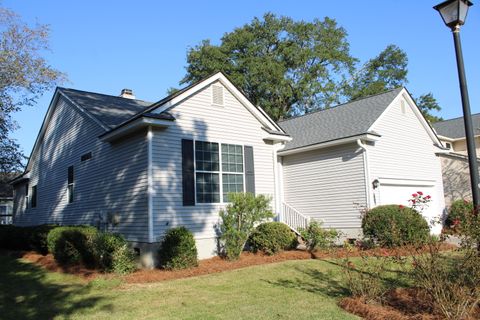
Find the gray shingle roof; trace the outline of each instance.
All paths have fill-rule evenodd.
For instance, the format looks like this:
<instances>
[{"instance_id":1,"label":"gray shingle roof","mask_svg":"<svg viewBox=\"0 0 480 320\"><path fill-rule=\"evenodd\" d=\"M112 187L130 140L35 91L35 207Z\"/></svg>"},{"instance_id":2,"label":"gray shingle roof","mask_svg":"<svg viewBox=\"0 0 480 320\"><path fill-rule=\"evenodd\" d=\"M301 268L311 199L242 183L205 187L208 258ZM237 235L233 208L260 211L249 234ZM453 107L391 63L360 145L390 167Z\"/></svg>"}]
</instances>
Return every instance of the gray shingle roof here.
<instances>
[{"instance_id":1,"label":"gray shingle roof","mask_svg":"<svg viewBox=\"0 0 480 320\"><path fill-rule=\"evenodd\" d=\"M458 117L460 118L456 118L434 123L433 127L437 133L439 135L455 139L461 138L465 137L465 132L464 121L463 117ZM472 116L474 135L480 135L480 113L478 114L473 114Z\"/></svg>"},{"instance_id":2,"label":"gray shingle roof","mask_svg":"<svg viewBox=\"0 0 480 320\"><path fill-rule=\"evenodd\" d=\"M58 89L74 102L84 109L106 126L111 129L119 125L128 120L137 114L147 109L153 103L140 100L102 94L65 88L60 88Z\"/></svg>"},{"instance_id":3,"label":"gray shingle roof","mask_svg":"<svg viewBox=\"0 0 480 320\"><path fill-rule=\"evenodd\" d=\"M383 93L363 98L325 110L313 112L308 114L280 122L279 125L293 138L291 142L288 142L284 150L289 150L306 146L335 140L367 133L369 129L378 118L403 88L396 88Z\"/></svg>"}]
</instances>

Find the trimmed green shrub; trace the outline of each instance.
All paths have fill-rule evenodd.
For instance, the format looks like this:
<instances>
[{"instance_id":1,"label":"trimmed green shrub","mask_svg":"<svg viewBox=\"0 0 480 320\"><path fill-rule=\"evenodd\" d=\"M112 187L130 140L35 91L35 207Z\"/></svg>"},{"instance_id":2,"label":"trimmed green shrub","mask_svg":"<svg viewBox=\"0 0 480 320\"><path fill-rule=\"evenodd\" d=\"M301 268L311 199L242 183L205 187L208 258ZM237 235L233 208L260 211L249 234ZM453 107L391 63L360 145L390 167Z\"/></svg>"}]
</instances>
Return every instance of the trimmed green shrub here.
<instances>
[{"instance_id":1,"label":"trimmed green shrub","mask_svg":"<svg viewBox=\"0 0 480 320\"><path fill-rule=\"evenodd\" d=\"M429 238L430 230L427 222L420 213L410 208L399 205L382 205L374 208L366 212L362 220L362 227L364 235L368 238L372 239L381 246L392 247L413 244L424 244Z\"/></svg>"},{"instance_id":2,"label":"trimmed green shrub","mask_svg":"<svg viewBox=\"0 0 480 320\"><path fill-rule=\"evenodd\" d=\"M269 208L270 198L263 195L256 196L251 193L232 193L228 194L230 202L224 210L222 209L219 214L222 220L220 225L221 239L223 243L223 253L228 260L235 260L239 258L251 233L253 232L256 224L269 218L273 218L273 214Z\"/></svg>"},{"instance_id":3,"label":"trimmed green shrub","mask_svg":"<svg viewBox=\"0 0 480 320\"><path fill-rule=\"evenodd\" d=\"M182 226L182 227L173 228L167 231L163 240L161 243L159 253L159 263L162 268L170 270L173 269L183 269L198 266L197 253L197 249L193 235L189 230Z\"/></svg>"},{"instance_id":4,"label":"trimmed green shrub","mask_svg":"<svg viewBox=\"0 0 480 320\"><path fill-rule=\"evenodd\" d=\"M133 251L129 248L126 240L120 235L117 234L98 232L93 241L93 250L96 266L100 269L107 272L113 272L121 274L126 274L135 271L136 267L135 257Z\"/></svg>"},{"instance_id":5,"label":"trimmed green shrub","mask_svg":"<svg viewBox=\"0 0 480 320\"><path fill-rule=\"evenodd\" d=\"M262 251L269 255L272 255L278 252L295 248L298 244L296 235L286 224L279 222L267 222L259 225L252 233L249 238L248 243L254 252Z\"/></svg>"},{"instance_id":6,"label":"trimmed green shrub","mask_svg":"<svg viewBox=\"0 0 480 320\"><path fill-rule=\"evenodd\" d=\"M312 252L321 249L325 249L334 245L340 234L336 229L328 229L322 228L322 223L314 220L312 220L306 229L300 229L299 231L302 237L305 241L306 246L308 251Z\"/></svg>"},{"instance_id":7,"label":"trimmed green shrub","mask_svg":"<svg viewBox=\"0 0 480 320\"><path fill-rule=\"evenodd\" d=\"M94 249L94 240L98 233L96 228L89 226L70 226L68 227L59 227L50 231L47 238L48 250L53 254L56 261L63 265L82 264L88 267L94 267L96 263Z\"/></svg>"},{"instance_id":8,"label":"trimmed green shrub","mask_svg":"<svg viewBox=\"0 0 480 320\"><path fill-rule=\"evenodd\" d=\"M455 200L451 205L448 211L448 215L445 221L445 225L449 228L456 228L464 223L466 219L466 213L473 212L473 206L472 202L464 200Z\"/></svg>"},{"instance_id":9,"label":"trimmed green shrub","mask_svg":"<svg viewBox=\"0 0 480 320\"><path fill-rule=\"evenodd\" d=\"M18 250L27 251L31 250L36 251L42 254L48 254L47 239L48 233L54 228L59 227L55 225L42 225L25 227L21 227L10 225L0 225L0 248L11 250Z\"/></svg>"}]
</instances>

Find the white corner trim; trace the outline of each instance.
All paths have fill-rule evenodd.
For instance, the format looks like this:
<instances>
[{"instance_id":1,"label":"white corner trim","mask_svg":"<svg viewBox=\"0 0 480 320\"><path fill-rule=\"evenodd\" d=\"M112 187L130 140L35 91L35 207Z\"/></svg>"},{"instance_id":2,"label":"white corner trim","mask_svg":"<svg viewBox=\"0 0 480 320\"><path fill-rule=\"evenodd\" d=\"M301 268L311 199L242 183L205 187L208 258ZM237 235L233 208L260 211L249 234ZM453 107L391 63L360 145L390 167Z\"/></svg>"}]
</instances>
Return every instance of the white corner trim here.
<instances>
[{"instance_id":1,"label":"white corner trim","mask_svg":"<svg viewBox=\"0 0 480 320\"><path fill-rule=\"evenodd\" d=\"M377 141L381 138L375 134L363 134L345 138L325 142L297 148L289 150L281 151L277 152L279 156L283 156L293 154L314 150L335 146L344 144L349 143L356 143L357 140L372 141Z\"/></svg>"},{"instance_id":2,"label":"white corner trim","mask_svg":"<svg viewBox=\"0 0 480 320\"><path fill-rule=\"evenodd\" d=\"M364 175L365 179L366 199L366 205L367 209L371 209L371 199L370 178L369 170L368 157L368 150L366 146L364 145L360 139L358 139L357 142L358 146L362 149L363 149L363 155Z\"/></svg>"},{"instance_id":3,"label":"white corner trim","mask_svg":"<svg viewBox=\"0 0 480 320\"><path fill-rule=\"evenodd\" d=\"M153 178L153 131L150 125L147 132L147 144L148 160L147 177L148 191L147 189L148 199L148 238L150 243L154 242L153 218L153 197L154 193Z\"/></svg>"}]
</instances>

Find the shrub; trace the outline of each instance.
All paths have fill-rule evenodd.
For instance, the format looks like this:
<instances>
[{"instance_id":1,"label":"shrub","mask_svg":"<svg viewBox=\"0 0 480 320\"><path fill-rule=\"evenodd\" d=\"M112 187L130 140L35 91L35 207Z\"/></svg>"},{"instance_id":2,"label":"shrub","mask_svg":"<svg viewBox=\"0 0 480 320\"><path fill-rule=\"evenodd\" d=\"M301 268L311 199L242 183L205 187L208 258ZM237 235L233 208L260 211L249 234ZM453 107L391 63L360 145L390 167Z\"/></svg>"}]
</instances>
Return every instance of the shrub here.
<instances>
[{"instance_id":1,"label":"shrub","mask_svg":"<svg viewBox=\"0 0 480 320\"><path fill-rule=\"evenodd\" d=\"M465 200L455 200L451 205L448 211L448 215L445 221L445 227L458 231L461 224L465 222L465 216L467 212L473 211L473 203Z\"/></svg>"},{"instance_id":2,"label":"shrub","mask_svg":"<svg viewBox=\"0 0 480 320\"><path fill-rule=\"evenodd\" d=\"M366 212L362 220L362 227L364 236L374 240L378 245L389 247L399 246L409 244L421 244L426 242L429 237L429 227L427 221L416 211L410 208L397 205L384 205L372 209Z\"/></svg>"},{"instance_id":3,"label":"shrub","mask_svg":"<svg viewBox=\"0 0 480 320\"><path fill-rule=\"evenodd\" d=\"M94 257L96 266L102 270L108 272L113 272L121 274L126 274L135 271L136 267L135 257L133 251L129 248L126 240L120 235L116 234L99 232L95 237L93 243Z\"/></svg>"},{"instance_id":4,"label":"shrub","mask_svg":"<svg viewBox=\"0 0 480 320\"><path fill-rule=\"evenodd\" d=\"M93 242L98 233L96 228L88 226L72 226L70 227L59 227L50 231L47 238L48 249L53 254L56 261L63 265L80 264L90 267L95 266L95 259L94 246Z\"/></svg>"},{"instance_id":5,"label":"shrub","mask_svg":"<svg viewBox=\"0 0 480 320\"><path fill-rule=\"evenodd\" d=\"M295 234L286 224L279 222L267 222L259 225L252 233L249 238L248 242L254 252L262 251L269 255L272 255L283 250L288 250L296 247L298 242Z\"/></svg>"},{"instance_id":6,"label":"shrub","mask_svg":"<svg viewBox=\"0 0 480 320\"><path fill-rule=\"evenodd\" d=\"M322 228L322 223L314 220L309 223L308 228L299 230L302 237L305 241L308 251L312 252L319 249L325 249L334 245L340 234L337 230L333 229L326 229Z\"/></svg>"},{"instance_id":7,"label":"shrub","mask_svg":"<svg viewBox=\"0 0 480 320\"><path fill-rule=\"evenodd\" d=\"M0 225L0 247L9 250L22 250L26 251L31 250L36 251L42 254L48 254L47 239L48 234L52 229L58 227L55 225L42 225L25 227L21 227L10 225Z\"/></svg>"},{"instance_id":8,"label":"shrub","mask_svg":"<svg viewBox=\"0 0 480 320\"><path fill-rule=\"evenodd\" d=\"M159 258L160 266L165 269L181 269L198 266L197 251L194 238L191 232L184 227L176 227L178 228L173 228L167 231L163 240L160 245Z\"/></svg>"},{"instance_id":9,"label":"shrub","mask_svg":"<svg viewBox=\"0 0 480 320\"><path fill-rule=\"evenodd\" d=\"M225 209L220 211L220 216L223 222L220 224L221 238L223 242L225 257L229 260L234 260L238 259L246 243L256 224L268 218L273 218L273 214L269 208L270 199L263 195L256 196L250 193L229 193L229 199L231 202Z\"/></svg>"}]
</instances>

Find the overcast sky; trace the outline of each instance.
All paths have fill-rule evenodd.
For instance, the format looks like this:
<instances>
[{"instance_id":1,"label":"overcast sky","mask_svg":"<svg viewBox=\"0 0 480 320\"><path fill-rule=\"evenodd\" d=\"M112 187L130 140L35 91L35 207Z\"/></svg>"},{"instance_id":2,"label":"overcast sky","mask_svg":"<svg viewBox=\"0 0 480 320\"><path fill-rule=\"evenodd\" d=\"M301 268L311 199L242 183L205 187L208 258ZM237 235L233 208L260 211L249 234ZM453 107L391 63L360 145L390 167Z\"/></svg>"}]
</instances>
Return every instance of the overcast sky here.
<instances>
[{"instance_id":1,"label":"overcast sky","mask_svg":"<svg viewBox=\"0 0 480 320\"><path fill-rule=\"evenodd\" d=\"M66 1L4 0L3 5L21 15L25 22L49 24L51 28L51 52L47 57L51 65L67 74L70 81L63 86L89 91L118 95L122 88L131 88L139 99L154 101L161 99L169 87L178 87L178 83L185 74L186 50L204 39L210 39L217 44L222 35L269 11L281 15L289 16L297 20L310 20L327 16L333 18L347 30L352 54L363 61L375 56L389 44L396 44L408 53L409 60L408 89L415 97L431 91L444 109L438 114L447 119L462 115L452 36L432 7L440 1L399 0L289 1L264 1L256 0L228 1L119 1ZM473 114L480 111L480 3L471 7L467 21L461 33ZM36 105L16 114L15 118L21 127L14 135L28 156L31 150L54 91L45 93Z\"/></svg>"}]
</instances>

